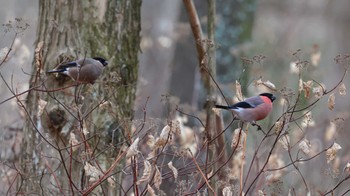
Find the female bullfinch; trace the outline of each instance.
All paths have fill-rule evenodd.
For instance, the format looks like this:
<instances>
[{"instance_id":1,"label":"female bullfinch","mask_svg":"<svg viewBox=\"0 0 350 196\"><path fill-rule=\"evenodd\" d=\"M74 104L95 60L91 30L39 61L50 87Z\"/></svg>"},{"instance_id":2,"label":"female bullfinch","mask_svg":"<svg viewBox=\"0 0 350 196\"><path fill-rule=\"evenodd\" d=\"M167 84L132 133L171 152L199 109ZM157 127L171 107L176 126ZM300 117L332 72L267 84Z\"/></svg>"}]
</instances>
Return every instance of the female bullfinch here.
<instances>
[{"instance_id":1,"label":"female bullfinch","mask_svg":"<svg viewBox=\"0 0 350 196\"><path fill-rule=\"evenodd\" d=\"M58 67L53 70L48 71L47 73L60 73L68 76L72 78L73 80L84 83L91 83L93 84L97 78L101 75L103 69L108 63L106 60L100 57L96 57L94 58L84 58L74 61L59 65Z\"/></svg>"},{"instance_id":2,"label":"female bullfinch","mask_svg":"<svg viewBox=\"0 0 350 196\"><path fill-rule=\"evenodd\" d=\"M276 98L273 94L269 93L263 93L259 95L245 99L247 100L242 101L230 106L215 105L216 108L224 109L232 111L239 119L245 122L249 122L253 124L257 121L264 119L271 112L272 108L272 103Z\"/></svg>"}]
</instances>

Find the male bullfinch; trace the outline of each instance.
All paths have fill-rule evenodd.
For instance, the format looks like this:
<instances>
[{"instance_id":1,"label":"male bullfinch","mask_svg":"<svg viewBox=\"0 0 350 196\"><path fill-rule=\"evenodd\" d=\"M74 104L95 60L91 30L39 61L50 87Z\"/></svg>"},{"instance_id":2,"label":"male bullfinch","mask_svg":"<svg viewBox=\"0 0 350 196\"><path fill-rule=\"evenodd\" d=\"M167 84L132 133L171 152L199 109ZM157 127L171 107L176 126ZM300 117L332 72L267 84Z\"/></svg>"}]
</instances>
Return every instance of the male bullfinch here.
<instances>
[{"instance_id":1,"label":"male bullfinch","mask_svg":"<svg viewBox=\"0 0 350 196\"><path fill-rule=\"evenodd\" d=\"M103 69L108 63L104 58L98 57L94 57L96 58L84 58L74 61L62 64L53 70L48 71L47 73L60 73L68 76L72 78L73 80L84 83L91 83L93 84L97 78L101 75Z\"/></svg>"},{"instance_id":2,"label":"male bullfinch","mask_svg":"<svg viewBox=\"0 0 350 196\"><path fill-rule=\"evenodd\" d=\"M271 112L272 108L272 103L276 98L273 94L269 93L263 93L259 95L245 99L247 100L242 101L230 106L216 105L214 106L217 108L229 110L233 112L239 119L245 122L249 122L253 124L257 121L264 119Z\"/></svg>"}]
</instances>

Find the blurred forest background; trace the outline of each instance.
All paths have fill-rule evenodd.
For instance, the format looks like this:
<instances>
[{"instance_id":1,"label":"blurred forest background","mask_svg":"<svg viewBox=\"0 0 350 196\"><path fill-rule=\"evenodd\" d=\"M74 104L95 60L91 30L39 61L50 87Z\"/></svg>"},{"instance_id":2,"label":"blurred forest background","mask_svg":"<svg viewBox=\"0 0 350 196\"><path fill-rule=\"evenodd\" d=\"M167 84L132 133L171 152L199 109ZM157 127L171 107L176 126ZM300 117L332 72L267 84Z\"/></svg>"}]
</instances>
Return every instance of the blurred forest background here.
<instances>
[{"instance_id":1,"label":"blurred forest background","mask_svg":"<svg viewBox=\"0 0 350 196\"><path fill-rule=\"evenodd\" d=\"M248 1L234 0L230 1L216 0L216 22L214 47L216 51L215 79L231 104L236 101L236 80L241 84L243 94L246 98L271 89L253 85L257 80L269 81L275 85L277 98L273 112L268 119L259 124L266 129L274 124L284 111L282 96L287 91L292 91L297 95L299 86L299 73L294 66L296 61L307 61L301 76L304 82L314 80L324 85L328 91L340 82L345 68L336 61L338 55L349 54L350 48L349 30L350 11L349 13L350 1L308 0L287 1L273 0ZM205 120L204 106L208 98L202 83L198 63L197 52L188 17L183 1L169 0L143 0L141 10L141 36L138 77L133 119L142 119L146 108L147 118L156 119L166 124L167 119L175 119L177 106L187 113ZM288 129L291 137L289 142L294 145L305 138L310 142L311 154L303 157L309 158L332 145L335 140L342 148L338 153L336 159L328 164L325 152L316 158L299 165L308 186L308 191L302 190L303 182L296 170L291 169L279 176L283 181L282 185L265 187L263 193L273 192L285 195L292 192L296 195L302 195L309 191L315 194L321 194L331 189L350 174L344 173L350 160L350 134L347 128L350 124L348 120L350 108L349 95L341 96L335 92L335 109L329 110L328 95L320 100L315 107L311 106L314 123L302 128L292 124ZM38 19L39 1L1 0L0 23L5 24L17 18L21 18L30 26L18 35L15 41L8 61L0 67L0 71L6 81L10 81L18 93L28 89L33 60ZM6 164L18 159L22 137L21 131L24 124L24 117L17 104L15 98L0 105L0 176L2 183L8 183L11 174L7 172ZM251 127L247 141L247 164L251 160L261 136L261 132L257 132ZM208 9L207 1L194 0L205 37L207 35ZM3 25L0 41L2 57L13 40L13 32L6 32ZM12 96L4 83L0 82L0 102ZM339 195L349 192L350 182L344 181L336 190ZM316 99L313 94L310 99L302 97L301 104L307 105ZM187 125L191 127L199 126L197 121L188 117ZM232 117L228 113L223 113L226 126ZM222 94L217 94L217 101L224 104ZM234 124L226 131L231 133L238 125ZM274 152L283 153L283 147L276 147ZM344 86L350 85L347 75L344 81ZM287 158L284 163L276 163L278 167L289 163ZM1 190L0 194L6 193L7 189ZM260 184L256 187L264 187Z\"/></svg>"}]
</instances>

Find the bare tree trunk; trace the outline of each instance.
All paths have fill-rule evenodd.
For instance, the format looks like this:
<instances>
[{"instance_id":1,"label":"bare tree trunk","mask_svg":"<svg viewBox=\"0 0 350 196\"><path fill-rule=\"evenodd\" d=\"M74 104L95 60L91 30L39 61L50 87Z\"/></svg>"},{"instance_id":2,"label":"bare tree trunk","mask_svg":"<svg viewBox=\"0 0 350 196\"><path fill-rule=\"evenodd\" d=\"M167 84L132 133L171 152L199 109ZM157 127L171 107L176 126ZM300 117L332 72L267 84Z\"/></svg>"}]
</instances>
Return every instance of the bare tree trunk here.
<instances>
[{"instance_id":1,"label":"bare tree trunk","mask_svg":"<svg viewBox=\"0 0 350 196\"><path fill-rule=\"evenodd\" d=\"M30 90L26 103L20 101L27 116L27 122L24 128L24 140L22 145L21 166L22 179L18 184L18 191L22 193L31 193L43 195L52 194L82 194L100 174L95 177L89 172L88 166L91 166L101 174L109 167L117 150L108 145L112 142L118 141L120 127L128 128L133 114L132 109L135 97L138 64L137 55L139 50L140 14L141 0L95 1L68 1L40 0L39 5L39 21L36 44L38 46L33 64L33 74L30 81ZM78 85L68 78L45 75L45 71L53 68L62 61L85 57L101 56L109 60L109 65L105 69L102 77L93 85L87 84ZM101 193L110 193L105 182L97 191Z\"/></svg>"}]
</instances>

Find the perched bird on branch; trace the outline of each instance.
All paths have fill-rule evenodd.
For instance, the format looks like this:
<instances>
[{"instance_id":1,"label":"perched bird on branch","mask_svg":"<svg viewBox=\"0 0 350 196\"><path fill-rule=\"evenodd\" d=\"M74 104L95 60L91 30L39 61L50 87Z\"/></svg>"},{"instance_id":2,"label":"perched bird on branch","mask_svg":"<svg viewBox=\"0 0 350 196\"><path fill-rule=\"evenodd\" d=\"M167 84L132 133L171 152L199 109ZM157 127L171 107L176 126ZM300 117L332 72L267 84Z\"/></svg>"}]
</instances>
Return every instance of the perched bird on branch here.
<instances>
[{"instance_id":1,"label":"perched bird on branch","mask_svg":"<svg viewBox=\"0 0 350 196\"><path fill-rule=\"evenodd\" d=\"M255 125L257 121L261 120L267 117L270 112L271 112L272 108L272 103L276 98L273 94L269 93L262 93L260 95L248 98L243 101L230 106L216 105L214 106L217 108L228 110L232 111L239 119L245 122L249 122Z\"/></svg>"},{"instance_id":2,"label":"perched bird on branch","mask_svg":"<svg viewBox=\"0 0 350 196\"><path fill-rule=\"evenodd\" d=\"M66 75L78 82L85 83L89 83L93 84L95 81L101 74L103 69L108 63L104 58L98 57L94 57L96 58L84 58L74 61L62 64L53 70L48 71L47 73L58 73Z\"/></svg>"}]
</instances>

